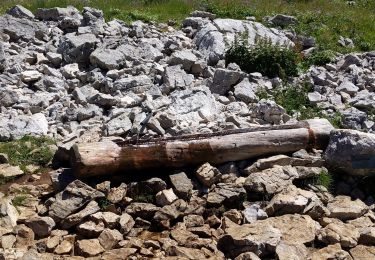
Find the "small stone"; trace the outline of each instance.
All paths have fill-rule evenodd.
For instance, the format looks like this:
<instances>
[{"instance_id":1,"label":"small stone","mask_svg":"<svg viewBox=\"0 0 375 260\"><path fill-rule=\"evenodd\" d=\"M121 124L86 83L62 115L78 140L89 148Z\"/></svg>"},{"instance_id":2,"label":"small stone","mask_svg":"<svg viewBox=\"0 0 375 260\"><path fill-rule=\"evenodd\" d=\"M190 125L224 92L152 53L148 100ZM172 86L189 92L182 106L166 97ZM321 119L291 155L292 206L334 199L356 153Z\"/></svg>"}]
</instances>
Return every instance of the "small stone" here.
<instances>
[{"instance_id":1,"label":"small stone","mask_svg":"<svg viewBox=\"0 0 375 260\"><path fill-rule=\"evenodd\" d=\"M12 178L22 176L24 173L20 168L19 166L12 166L8 164L0 164L0 177L3 178Z\"/></svg>"},{"instance_id":2,"label":"small stone","mask_svg":"<svg viewBox=\"0 0 375 260\"><path fill-rule=\"evenodd\" d=\"M126 235L126 234L130 232L130 231L133 227L135 223L134 219L129 214L125 213L124 212L121 216L119 221L121 229L121 232Z\"/></svg>"},{"instance_id":3,"label":"small stone","mask_svg":"<svg viewBox=\"0 0 375 260\"><path fill-rule=\"evenodd\" d=\"M71 251L73 247L72 243L66 240L64 240L55 248L54 253L60 255L69 254Z\"/></svg>"},{"instance_id":4,"label":"small stone","mask_svg":"<svg viewBox=\"0 0 375 260\"><path fill-rule=\"evenodd\" d=\"M22 81L26 83L33 82L39 80L42 76L43 75L39 72L34 70L32 71L26 71L22 72L20 76Z\"/></svg>"},{"instance_id":5,"label":"small stone","mask_svg":"<svg viewBox=\"0 0 375 260\"><path fill-rule=\"evenodd\" d=\"M173 190L178 197L186 200L190 198L192 192L193 186L192 182L187 176L184 172L180 172L182 173L174 174L169 176L173 189Z\"/></svg>"},{"instance_id":6,"label":"small stone","mask_svg":"<svg viewBox=\"0 0 375 260\"><path fill-rule=\"evenodd\" d=\"M118 242L122 240L123 239L123 235L117 230L108 229L104 229L102 233L100 235L98 239L100 243L105 250L109 250L117 246Z\"/></svg>"},{"instance_id":7,"label":"small stone","mask_svg":"<svg viewBox=\"0 0 375 260\"><path fill-rule=\"evenodd\" d=\"M178 198L174 193L172 189L169 189L161 191L156 194L156 204L160 206L170 205L173 202L178 199Z\"/></svg>"},{"instance_id":8,"label":"small stone","mask_svg":"<svg viewBox=\"0 0 375 260\"><path fill-rule=\"evenodd\" d=\"M97 239L88 239L86 240L80 240L76 242L76 246L77 250L76 249L78 255L86 257L90 257L95 256L105 251L103 247L100 244L99 240Z\"/></svg>"},{"instance_id":9,"label":"small stone","mask_svg":"<svg viewBox=\"0 0 375 260\"><path fill-rule=\"evenodd\" d=\"M201 183L207 187L211 187L211 185L216 183L220 180L221 176L221 175L220 171L216 168L212 166L208 163L206 163L201 166L200 166L196 172L196 176Z\"/></svg>"},{"instance_id":10,"label":"small stone","mask_svg":"<svg viewBox=\"0 0 375 260\"><path fill-rule=\"evenodd\" d=\"M126 184L122 183L119 187L115 187L110 189L107 195L107 199L112 203L118 203L126 196L127 188Z\"/></svg>"}]
</instances>

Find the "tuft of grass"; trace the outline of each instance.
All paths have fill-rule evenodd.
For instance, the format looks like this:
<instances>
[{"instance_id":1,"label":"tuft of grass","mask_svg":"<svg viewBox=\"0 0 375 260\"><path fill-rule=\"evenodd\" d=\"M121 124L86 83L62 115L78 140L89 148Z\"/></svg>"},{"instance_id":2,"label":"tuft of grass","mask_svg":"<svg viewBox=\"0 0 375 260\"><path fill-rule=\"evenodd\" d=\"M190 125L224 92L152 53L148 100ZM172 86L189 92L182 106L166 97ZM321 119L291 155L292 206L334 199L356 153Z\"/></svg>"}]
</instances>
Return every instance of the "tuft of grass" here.
<instances>
[{"instance_id":1,"label":"tuft of grass","mask_svg":"<svg viewBox=\"0 0 375 260\"><path fill-rule=\"evenodd\" d=\"M32 164L43 167L47 165L53 157L53 153L49 147L51 145L55 143L55 142L47 137L41 137L25 136L18 140L13 141L9 142L0 142L0 153L4 153L8 155L10 164L13 165L19 165L22 170L26 172L26 165Z\"/></svg>"},{"instance_id":2,"label":"tuft of grass","mask_svg":"<svg viewBox=\"0 0 375 260\"><path fill-rule=\"evenodd\" d=\"M28 198L28 196L24 194L20 194L22 195L15 196L12 200L12 203L14 207L25 206Z\"/></svg>"},{"instance_id":3,"label":"tuft of grass","mask_svg":"<svg viewBox=\"0 0 375 260\"><path fill-rule=\"evenodd\" d=\"M136 202L153 203L155 203L155 196L153 194L145 193L140 193L142 194L138 194L132 198Z\"/></svg>"},{"instance_id":4,"label":"tuft of grass","mask_svg":"<svg viewBox=\"0 0 375 260\"><path fill-rule=\"evenodd\" d=\"M318 176L314 177L313 178L313 184L315 185L319 185L323 186L328 190L330 190L332 188L333 180L334 182L333 176L332 174L324 170L322 170Z\"/></svg>"}]
</instances>

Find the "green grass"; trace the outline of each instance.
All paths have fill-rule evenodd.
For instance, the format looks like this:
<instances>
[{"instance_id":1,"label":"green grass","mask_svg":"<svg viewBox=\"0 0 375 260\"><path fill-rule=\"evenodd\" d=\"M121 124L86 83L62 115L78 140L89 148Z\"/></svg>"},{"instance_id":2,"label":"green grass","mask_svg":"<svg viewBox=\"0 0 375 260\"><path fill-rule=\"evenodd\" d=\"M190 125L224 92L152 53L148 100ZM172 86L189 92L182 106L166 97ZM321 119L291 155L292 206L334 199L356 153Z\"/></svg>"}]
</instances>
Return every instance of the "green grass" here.
<instances>
[{"instance_id":1,"label":"green grass","mask_svg":"<svg viewBox=\"0 0 375 260\"><path fill-rule=\"evenodd\" d=\"M27 195L21 194L23 195L18 195L13 198L12 201L13 207L14 205L17 209L17 207L26 205L26 204L28 197Z\"/></svg>"},{"instance_id":2,"label":"green grass","mask_svg":"<svg viewBox=\"0 0 375 260\"><path fill-rule=\"evenodd\" d=\"M47 165L53 157L53 153L48 146L54 144L54 141L46 137L39 137L25 136L19 140L8 142L0 142L0 153L4 153L8 155L9 159L9 163L12 165L18 165L24 171L26 171L26 166L31 164L43 167Z\"/></svg>"},{"instance_id":3,"label":"green grass","mask_svg":"<svg viewBox=\"0 0 375 260\"><path fill-rule=\"evenodd\" d=\"M138 1L132 0L109 0L105 1L99 0L0 0L0 12L5 12L9 7L20 3L34 12L37 8L73 5L80 9L84 6L90 6L103 10L106 20L117 18L128 22L139 19L146 21L166 22L171 19L180 22L192 11L196 9L210 11L221 17L226 17L243 19L247 16L255 16L259 22L263 17L281 13L295 16L300 22L292 28L299 34L314 36L320 49L338 51L342 53L354 51L363 51L375 49L375 0L357 0L354 6L348 5L346 0L206 0L202 1L194 0L142 0ZM354 50L341 47L336 43L340 36L352 38L356 46Z\"/></svg>"}]
</instances>

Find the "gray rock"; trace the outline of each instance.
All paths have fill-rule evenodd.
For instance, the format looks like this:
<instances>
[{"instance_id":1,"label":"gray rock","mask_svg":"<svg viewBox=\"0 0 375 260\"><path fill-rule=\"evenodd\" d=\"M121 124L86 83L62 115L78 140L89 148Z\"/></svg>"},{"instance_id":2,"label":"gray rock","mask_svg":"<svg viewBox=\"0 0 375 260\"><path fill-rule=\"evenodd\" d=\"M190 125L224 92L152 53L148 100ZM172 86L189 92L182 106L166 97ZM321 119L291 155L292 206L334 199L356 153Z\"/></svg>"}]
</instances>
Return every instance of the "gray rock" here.
<instances>
[{"instance_id":1,"label":"gray rock","mask_svg":"<svg viewBox=\"0 0 375 260\"><path fill-rule=\"evenodd\" d=\"M327 148L324 154L328 167L345 172L345 173L355 175L370 175L375 173L375 168L372 166L375 159L375 135L373 134L360 132L355 130L333 130L330 135L330 140Z\"/></svg>"},{"instance_id":2,"label":"gray rock","mask_svg":"<svg viewBox=\"0 0 375 260\"><path fill-rule=\"evenodd\" d=\"M8 15L0 16L0 33L4 33L8 35L12 41L17 41L20 39L27 41L29 41L35 38L40 39L47 35L47 27L44 23L32 21L28 19L22 18L18 18Z\"/></svg>"},{"instance_id":3,"label":"gray rock","mask_svg":"<svg viewBox=\"0 0 375 260\"><path fill-rule=\"evenodd\" d=\"M57 51L63 56L64 60L68 63L74 63L74 62L82 64L88 64L90 55L95 49L97 44L99 41L94 34L86 34L78 35L72 34L68 34L63 37L60 40L59 46Z\"/></svg>"},{"instance_id":4,"label":"gray rock","mask_svg":"<svg viewBox=\"0 0 375 260\"><path fill-rule=\"evenodd\" d=\"M192 51L188 50L182 50L180 51L174 52L171 56L170 60L168 61L169 65L177 65L181 64L184 70L189 72L192 66L198 59L194 53Z\"/></svg>"},{"instance_id":5,"label":"gray rock","mask_svg":"<svg viewBox=\"0 0 375 260\"><path fill-rule=\"evenodd\" d=\"M127 113L124 113L114 118L109 121L104 125L105 129L105 132L107 136L111 136L115 135L119 136L126 133L127 132L132 128L132 124Z\"/></svg>"},{"instance_id":6,"label":"gray rock","mask_svg":"<svg viewBox=\"0 0 375 260\"><path fill-rule=\"evenodd\" d=\"M23 18L34 19L34 14L29 10L21 5L17 5L9 9L6 13L15 17L19 18Z\"/></svg>"},{"instance_id":7,"label":"gray rock","mask_svg":"<svg viewBox=\"0 0 375 260\"><path fill-rule=\"evenodd\" d=\"M12 165L5 163L7 164L0 164L0 178L7 180L7 179L11 179L13 178L22 176L24 173L20 168L19 166L10 166Z\"/></svg>"},{"instance_id":8,"label":"gray rock","mask_svg":"<svg viewBox=\"0 0 375 260\"><path fill-rule=\"evenodd\" d=\"M188 74L183 70L182 70L180 65L176 65L174 66L170 66L166 67L163 76L163 80L166 85L171 89L179 88L183 88L188 86L192 84L194 80L194 76L190 74Z\"/></svg>"},{"instance_id":9,"label":"gray rock","mask_svg":"<svg viewBox=\"0 0 375 260\"><path fill-rule=\"evenodd\" d=\"M4 45L1 41L0 43L0 72L3 72L7 67L7 60L4 50Z\"/></svg>"},{"instance_id":10,"label":"gray rock","mask_svg":"<svg viewBox=\"0 0 375 260\"><path fill-rule=\"evenodd\" d=\"M60 224L61 228L66 229L68 229L80 223L85 220L85 218L99 211L100 211L100 207L96 201L90 201L83 209L78 212L74 214L72 214L62 220Z\"/></svg>"},{"instance_id":11,"label":"gray rock","mask_svg":"<svg viewBox=\"0 0 375 260\"><path fill-rule=\"evenodd\" d=\"M226 94L231 88L233 86L243 79L244 75L244 73L240 71L231 70L225 69L216 69L213 78L213 82L211 86L210 87L211 92L214 93L222 95Z\"/></svg>"},{"instance_id":12,"label":"gray rock","mask_svg":"<svg viewBox=\"0 0 375 260\"><path fill-rule=\"evenodd\" d=\"M234 86L234 93L235 97L242 101L246 103L253 103L258 101L258 98L256 94L257 89L257 85L249 82L248 78L246 78L241 81L241 82Z\"/></svg>"},{"instance_id":13,"label":"gray rock","mask_svg":"<svg viewBox=\"0 0 375 260\"><path fill-rule=\"evenodd\" d=\"M189 199L192 193L193 187L192 181L190 180L184 172L180 172L182 173L174 174L169 176L170 182L171 180L172 187L177 196L182 199L187 200Z\"/></svg>"},{"instance_id":14,"label":"gray rock","mask_svg":"<svg viewBox=\"0 0 375 260\"><path fill-rule=\"evenodd\" d=\"M77 212L79 210L92 200L97 198L104 197L104 194L94 189L82 182L78 180L71 182L62 192L57 194L54 200L49 207L49 216L53 218L57 222L59 222L67 217L73 213Z\"/></svg>"},{"instance_id":15,"label":"gray rock","mask_svg":"<svg viewBox=\"0 0 375 260\"><path fill-rule=\"evenodd\" d=\"M276 16L272 17L269 21L273 24L277 26L285 27L287 26L294 25L298 23L298 21L295 17L281 14L277 14Z\"/></svg>"},{"instance_id":16,"label":"gray rock","mask_svg":"<svg viewBox=\"0 0 375 260\"><path fill-rule=\"evenodd\" d=\"M262 210L258 204L253 204L249 207L247 207L243 210L244 222L244 223L248 223L250 224L255 222L258 220L262 220L267 218L268 217L267 213L263 210Z\"/></svg>"},{"instance_id":17,"label":"gray rock","mask_svg":"<svg viewBox=\"0 0 375 260\"><path fill-rule=\"evenodd\" d=\"M65 8L58 7L50 8L40 8L36 11L35 16L38 19L46 21L59 21L66 17L69 17L78 19L82 19L82 17L80 14L79 10L72 6L69 6Z\"/></svg>"},{"instance_id":18,"label":"gray rock","mask_svg":"<svg viewBox=\"0 0 375 260\"><path fill-rule=\"evenodd\" d=\"M358 92L359 88L352 83L348 81L344 81L343 84L342 82L338 88L336 88L336 91L342 91L346 93L347 93L352 96L356 94Z\"/></svg>"},{"instance_id":19,"label":"gray rock","mask_svg":"<svg viewBox=\"0 0 375 260\"><path fill-rule=\"evenodd\" d=\"M103 49L99 48L92 52L90 56L90 60L91 64L95 65L101 68L101 69L108 70L119 69L123 67L125 63L125 56L121 51L110 49Z\"/></svg>"},{"instance_id":20,"label":"gray rock","mask_svg":"<svg viewBox=\"0 0 375 260\"><path fill-rule=\"evenodd\" d=\"M20 97L19 96L16 91L10 89L4 88L6 89L2 89L2 91L0 94L0 106L9 107L17 103L18 102Z\"/></svg>"}]
</instances>

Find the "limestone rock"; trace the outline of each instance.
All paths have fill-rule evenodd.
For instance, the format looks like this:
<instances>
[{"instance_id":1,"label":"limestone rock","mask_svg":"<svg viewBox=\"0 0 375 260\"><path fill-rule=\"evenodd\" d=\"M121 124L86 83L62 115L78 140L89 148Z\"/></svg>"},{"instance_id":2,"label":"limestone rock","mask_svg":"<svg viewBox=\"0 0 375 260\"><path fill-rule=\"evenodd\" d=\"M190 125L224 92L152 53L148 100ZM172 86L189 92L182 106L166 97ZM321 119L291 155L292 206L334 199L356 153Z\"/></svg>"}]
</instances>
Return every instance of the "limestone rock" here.
<instances>
[{"instance_id":1,"label":"limestone rock","mask_svg":"<svg viewBox=\"0 0 375 260\"><path fill-rule=\"evenodd\" d=\"M191 181L184 172L180 172L182 173L174 174L169 176L172 186L173 190L179 198L186 199L190 198L193 187L193 185Z\"/></svg>"},{"instance_id":2,"label":"limestone rock","mask_svg":"<svg viewBox=\"0 0 375 260\"><path fill-rule=\"evenodd\" d=\"M291 185L293 180L298 177L298 172L294 168L290 167L275 166L275 167L261 171L262 172L256 172L251 174L247 177L244 185L245 189L249 192L256 192L264 194L274 194L279 192L289 185Z\"/></svg>"},{"instance_id":3,"label":"limestone rock","mask_svg":"<svg viewBox=\"0 0 375 260\"><path fill-rule=\"evenodd\" d=\"M178 198L174 193L172 189L169 189L161 191L156 194L156 204L160 206L163 206L171 204L174 201L178 199Z\"/></svg>"},{"instance_id":4,"label":"limestone rock","mask_svg":"<svg viewBox=\"0 0 375 260\"><path fill-rule=\"evenodd\" d=\"M16 5L8 10L7 13L8 14L18 18L23 18L34 19L34 14L29 10L21 5Z\"/></svg>"},{"instance_id":5,"label":"limestone rock","mask_svg":"<svg viewBox=\"0 0 375 260\"><path fill-rule=\"evenodd\" d=\"M100 244L99 240L97 239L87 239L85 240L80 240L76 242L76 246L77 254L86 257L90 257L95 256L105 251L103 247Z\"/></svg>"},{"instance_id":6,"label":"limestone rock","mask_svg":"<svg viewBox=\"0 0 375 260\"><path fill-rule=\"evenodd\" d=\"M350 248L350 253L353 258L353 260L369 259L373 259L375 256L375 250L373 246L367 246L359 245L355 247L351 249Z\"/></svg>"},{"instance_id":7,"label":"limestone rock","mask_svg":"<svg viewBox=\"0 0 375 260\"><path fill-rule=\"evenodd\" d=\"M82 208L88 203L92 200L97 198L104 197L104 194L94 189L82 182L77 180L69 184L64 190L56 195L56 198L49 207L49 216L53 218L57 222L59 222L66 217Z\"/></svg>"},{"instance_id":8,"label":"limestone rock","mask_svg":"<svg viewBox=\"0 0 375 260\"><path fill-rule=\"evenodd\" d=\"M354 260L353 259L348 252L344 251L341 247L340 244L333 244L335 245L330 245L315 252L311 254L311 260L318 260L333 259L352 260Z\"/></svg>"},{"instance_id":9,"label":"limestone rock","mask_svg":"<svg viewBox=\"0 0 375 260\"><path fill-rule=\"evenodd\" d=\"M58 53L62 54L64 60L68 63L75 63L88 64L90 55L94 50L96 45L99 41L94 34L82 34L80 35L68 34L61 38L60 43L58 49Z\"/></svg>"},{"instance_id":10,"label":"limestone rock","mask_svg":"<svg viewBox=\"0 0 375 260\"><path fill-rule=\"evenodd\" d=\"M120 241L123 239L123 235L117 230L105 229L103 231L98 238L99 241L101 245L105 250L109 250L116 247L119 241Z\"/></svg>"},{"instance_id":11,"label":"limestone rock","mask_svg":"<svg viewBox=\"0 0 375 260\"><path fill-rule=\"evenodd\" d=\"M337 218L343 220L348 220L358 218L365 214L368 210L368 207L360 200L359 199L352 201L350 197L346 196L337 196L332 201L327 204L327 207L330 212L330 217L335 218Z\"/></svg>"},{"instance_id":12,"label":"limestone rock","mask_svg":"<svg viewBox=\"0 0 375 260\"><path fill-rule=\"evenodd\" d=\"M279 260L303 260L308 258L308 251L305 245L302 244L298 245L290 245L282 242L276 246L276 254Z\"/></svg>"},{"instance_id":13,"label":"limestone rock","mask_svg":"<svg viewBox=\"0 0 375 260\"><path fill-rule=\"evenodd\" d=\"M327 244L334 244L339 243L344 247L354 247L357 245L360 234L356 228L352 225L350 224L346 224L338 222L334 222L329 224L325 227L321 229L317 237L319 240Z\"/></svg>"},{"instance_id":14,"label":"limestone rock","mask_svg":"<svg viewBox=\"0 0 375 260\"><path fill-rule=\"evenodd\" d=\"M374 168L370 166L375 155L375 135L373 134L360 132L355 130L336 130L331 132L329 144L325 152L324 156L329 166L348 174L357 175L369 175L375 173Z\"/></svg>"}]
</instances>

